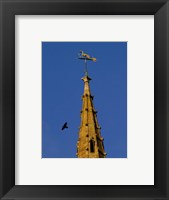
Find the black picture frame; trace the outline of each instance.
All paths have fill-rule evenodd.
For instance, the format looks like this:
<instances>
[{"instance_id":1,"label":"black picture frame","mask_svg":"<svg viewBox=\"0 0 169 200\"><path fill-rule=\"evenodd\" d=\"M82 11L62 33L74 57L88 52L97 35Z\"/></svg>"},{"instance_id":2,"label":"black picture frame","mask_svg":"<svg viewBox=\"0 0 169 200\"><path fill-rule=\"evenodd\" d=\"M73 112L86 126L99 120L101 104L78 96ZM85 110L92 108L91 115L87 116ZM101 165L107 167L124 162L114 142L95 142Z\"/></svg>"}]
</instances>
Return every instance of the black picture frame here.
<instances>
[{"instance_id":1,"label":"black picture frame","mask_svg":"<svg viewBox=\"0 0 169 200\"><path fill-rule=\"evenodd\" d=\"M103 199L107 198L114 199L130 199L149 200L156 199L165 200L169 199L169 115L169 4L168 0L92 0L0 0L0 197L5 200L6 199L64 199L76 198L85 200L94 199ZM57 14L68 15L154 15L154 24L155 44L154 53L155 57L154 62L154 116L155 166L155 174L154 172L155 184L152 186L147 185L141 186L109 185L99 186L90 185L88 186L83 185L69 186L68 185L62 186L44 186L33 185L29 186L25 185L15 185L15 15L59 15ZM101 170L103 175L105 172Z\"/></svg>"}]
</instances>

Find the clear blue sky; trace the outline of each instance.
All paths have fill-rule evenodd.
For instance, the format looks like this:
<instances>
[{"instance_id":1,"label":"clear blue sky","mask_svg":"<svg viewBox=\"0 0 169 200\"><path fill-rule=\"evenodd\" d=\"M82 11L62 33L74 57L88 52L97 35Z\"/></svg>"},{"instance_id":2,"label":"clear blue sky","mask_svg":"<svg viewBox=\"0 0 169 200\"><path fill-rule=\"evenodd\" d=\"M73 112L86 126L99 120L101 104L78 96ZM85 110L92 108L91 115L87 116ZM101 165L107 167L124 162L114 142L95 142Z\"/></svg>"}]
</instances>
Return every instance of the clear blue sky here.
<instances>
[{"instance_id":1,"label":"clear blue sky","mask_svg":"<svg viewBox=\"0 0 169 200\"><path fill-rule=\"evenodd\" d=\"M90 87L92 95L94 95L94 106L98 113L98 121L101 128L101 134L104 139L105 150L107 154L107 158L127 158L127 42L42 42L42 158L76 158L76 144L78 137L78 129L80 125L80 112L82 105L81 97L83 93L84 87L83 81L81 79L84 75L84 61L77 59L77 55L81 49L82 50L92 56L97 57L97 62L88 62L88 70L89 76L93 79L90 82ZM68 122L68 128L61 132L62 125L66 122Z\"/></svg>"}]
</instances>

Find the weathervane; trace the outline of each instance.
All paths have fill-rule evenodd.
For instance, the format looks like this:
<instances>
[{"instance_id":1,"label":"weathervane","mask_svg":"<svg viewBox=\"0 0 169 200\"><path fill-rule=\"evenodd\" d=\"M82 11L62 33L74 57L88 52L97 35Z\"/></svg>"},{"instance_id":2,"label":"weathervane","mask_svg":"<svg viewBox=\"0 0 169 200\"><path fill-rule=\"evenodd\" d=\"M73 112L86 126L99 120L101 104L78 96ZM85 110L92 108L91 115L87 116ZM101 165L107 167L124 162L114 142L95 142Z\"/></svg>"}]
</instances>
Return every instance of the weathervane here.
<instances>
[{"instance_id":1,"label":"weathervane","mask_svg":"<svg viewBox=\"0 0 169 200\"><path fill-rule=\"evenodd\" d=\"M96 58L92 57L88 54L84 53L84 51L80 50L79 54L78 55L78 59L80 59L84 60L85 64L85 75L89 74L87 72L87 60L91 61L96 62Z\"/></svg>"}]
</instances>

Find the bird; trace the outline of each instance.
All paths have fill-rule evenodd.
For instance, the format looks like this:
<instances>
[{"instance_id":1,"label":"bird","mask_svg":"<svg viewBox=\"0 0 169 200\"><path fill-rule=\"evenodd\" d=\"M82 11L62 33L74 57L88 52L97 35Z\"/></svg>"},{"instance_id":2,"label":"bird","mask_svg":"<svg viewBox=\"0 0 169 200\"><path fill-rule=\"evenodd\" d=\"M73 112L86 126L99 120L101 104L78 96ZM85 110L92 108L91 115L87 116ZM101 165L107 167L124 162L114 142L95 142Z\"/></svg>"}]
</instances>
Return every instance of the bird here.
<instances>
[{"instance_id":1,"label":"bird","mask_svg":"<svg viewBox=\"0 0 169 200\"><path fill-rule=\"evenodd\" d=\"M63 129L68 128L67 123L66 121L64 124L65 125L63 125L61 130L65 130Z\"/></svg>"}]
</instances>

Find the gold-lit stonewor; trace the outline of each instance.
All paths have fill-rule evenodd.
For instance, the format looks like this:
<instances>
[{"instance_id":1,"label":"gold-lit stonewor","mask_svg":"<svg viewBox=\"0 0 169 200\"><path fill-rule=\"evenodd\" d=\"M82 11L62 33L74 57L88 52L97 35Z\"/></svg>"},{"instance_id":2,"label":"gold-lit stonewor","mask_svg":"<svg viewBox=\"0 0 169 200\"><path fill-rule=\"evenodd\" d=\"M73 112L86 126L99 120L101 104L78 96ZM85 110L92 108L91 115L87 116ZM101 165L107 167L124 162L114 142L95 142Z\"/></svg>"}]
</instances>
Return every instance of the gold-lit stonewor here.
<instances>
[{"instance_id":1,"label":"gold-lit stonewor","mask_svg":"<svg viewBox=\"0 0 169 200\"><path fill-rule=\"evenodd\" d=\"M79 130L79 135L77 143L77 157L80 158L105 158L106 154L104 150L103 137L101 137L100 128L101 130L101 128L98 123L97 116L97 112L94 108L93 101L93 97L91 94L90 90L89 81L92 79L88 76L87 69L86 67L85 75L82 79L84 82L84 92L82 97L82 101L81 120L81 124ZM86 65L86 60L84 59ZM81 59L81 58L82 57L78 58Z\"/></svg>"}]
</instances>

